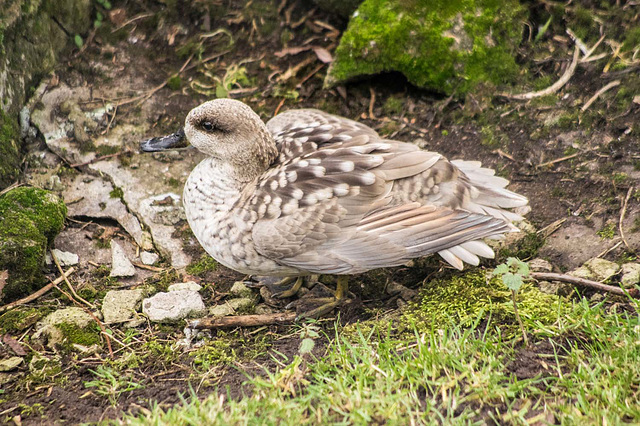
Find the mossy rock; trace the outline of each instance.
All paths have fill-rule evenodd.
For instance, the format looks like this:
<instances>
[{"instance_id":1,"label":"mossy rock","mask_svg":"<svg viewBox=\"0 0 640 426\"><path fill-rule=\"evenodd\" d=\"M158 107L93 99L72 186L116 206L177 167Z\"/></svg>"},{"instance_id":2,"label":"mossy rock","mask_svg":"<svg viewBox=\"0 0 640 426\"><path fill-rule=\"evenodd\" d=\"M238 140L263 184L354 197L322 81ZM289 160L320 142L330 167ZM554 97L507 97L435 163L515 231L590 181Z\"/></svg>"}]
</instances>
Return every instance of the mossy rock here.
<instances>
[{"instance_id":1,"label":"mossy rock","mask_svg":"<svg viewBox=\"0 0 640 426\"><path fill-rule=\"evenodd\" d=\"M332 86L357 77L393 71L402 72L413 85L447 94L456 93L463 94L481 83L496 85L506 83L514 79L519 71L513 54L521 40L526 11L516 0L466 0L442 1L365 0L353 15L336 51L334 61L325 80L325 86Z\"/></svg>"},{"instance_id":2,"label":"mossy rock","mask_svg":"<svg viewBox=\"0 0 640 426\"><path fill-rule=\"evenodd\" d=\"M18 121L18 113L25 104L30 88L36 86L41 78L53 69L58 54L67 45L72 44L72 35L85 33L92 24L91 14L95 4L92 0L1 0L0 5L0 190L15 181L20 172L20 166L23 154Z\"/></svg>"},{"instance_id":3,"label":"mossy rock","mask_svg":"<svg viewBox=\"0 0 640 426\"><path fill-rule=\"evenodd\" d=\"M0 271L7 270L9 274L7 282L0 297L4 301L10 301L29 294L41 287L45 282L42 271L46 250L63 226L67 210L63 201L55 195L42 189L30 187L20 187L12 190L0 197Z\"/></svg>"}]
</instances>

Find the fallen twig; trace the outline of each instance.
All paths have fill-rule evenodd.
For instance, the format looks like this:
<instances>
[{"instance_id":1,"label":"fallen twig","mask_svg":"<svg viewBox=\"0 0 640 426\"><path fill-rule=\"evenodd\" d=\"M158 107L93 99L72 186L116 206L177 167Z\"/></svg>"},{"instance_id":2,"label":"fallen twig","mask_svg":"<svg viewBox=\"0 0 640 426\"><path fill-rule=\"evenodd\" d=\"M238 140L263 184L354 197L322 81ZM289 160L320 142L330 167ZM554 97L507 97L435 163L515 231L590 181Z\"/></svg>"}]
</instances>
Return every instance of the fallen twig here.
<instances>
[{"instance_id":1,"label":"fallen twig","mask_svg":"<svg viewBox=\"0 0 640 426\"><path fill-rule=\"evenodd\" d=\"M248 315L217 317L210 317L193 320L188 323L187 327L193 329L208 329L223 328L248 327L270 325L281 325L292 324L298 316L295 312L287 312L283 313L268 314L256 315Z\"/></svg>"},{"instance_id":2,"label":"fallen twig","mask_svg":"<svg viewBox=\"0 0 640 426\"><path fill-rule=\"evenodd\" d=\"M555 164L564 161L574 158L581 154L581 152L577 152L577 153L549 161L536 165L536 168L540 168L546 166Z\"/></svg>"},{"instance_id":3,"label":"fallen twig","mask_svg":"<svg viewBox=\"0 0 640 426\"><path fill-rule=\"evenodd\" d=\"M638 298L640 295L640 291L637 289L625 289L618 287L604 284L599 282L564 274L541 272L533 272L529 275L533 278L538 280L557 281L565 282L579 285L620 295L628 295L634 298Z\"/></svg>"},{"instance_id":4,"label":"fallen twig","mask_svg":"<svg viewBox=\"0 0 640 426\"><path fill-rule=\"evenodd\" d=\"M64 274L34 293L26 297L0 307L0 313L13 308L30 302L38 298L62 282L65 278L69 276L76 271L74 267L70 267Z\"/></svg>"},{"instance_id":5,"label":"fallen twig","mask_svg":"<svg viewBox=\"0 0 640 426\"><path fill-rule=\"evenodd\" d=\"M536 92L530 92L522 94L501 94L501 96L511 99L520 100L527 100L552 94L556 92L566 84L571 78L575 72L575 70L579 61L580 53L580 49L577 44L574 49L572 62L563 75L554 84L547 88Z\"/></svg>"},{"instance_id":6,"label":"fallen twig","mask_svg":"<svg viewBox=\"0 0 640 426\"><path fill-rule=\"evenodd\" d=\"M374 90L373 87L369 87L370 95L370 99L368 111L369 113L369 119L373 119L372 120L376 119L375 115L374 114L374 107L376 99L376 95Z\"/></svg>"},{"instance_id":7,"label":"fallen twig","mask_svg":"<svg viewBox=\"0 0 640 426\"><path fill-rule=\"evenodd\" d=\"M586 111L602 94L611 89L621 84L621 80L616 80L611 82L604 86L600 89L585 103L581 109L582 112Z\"/></svg>"},{"instance_id":8,"label":"fallen twig","mask_svg":"<svg viewBox=\"0 0 640 426\"><path fill-rule=\"evenodd\" d=\"M623 229L623 223L626 213L629 200L634 190L634 186L631 186L628 191L625 198L621 211L619 222L619 232L622 240L627 248L631 251L633 251L629 245L624 234Z\"/></svg>"},{"instance_id":9,"label":"fallen twig","mask_svg":"<svg viewBox=\"0 0 640 426\"><path fill-rule=\"evenodd\" d=\"M156 267L148 265L142 264L143 263L132 262L133 265L138 268L144 269L155 272L160 272L165 270L164 268Z\"/></svg>"}]
</instances>

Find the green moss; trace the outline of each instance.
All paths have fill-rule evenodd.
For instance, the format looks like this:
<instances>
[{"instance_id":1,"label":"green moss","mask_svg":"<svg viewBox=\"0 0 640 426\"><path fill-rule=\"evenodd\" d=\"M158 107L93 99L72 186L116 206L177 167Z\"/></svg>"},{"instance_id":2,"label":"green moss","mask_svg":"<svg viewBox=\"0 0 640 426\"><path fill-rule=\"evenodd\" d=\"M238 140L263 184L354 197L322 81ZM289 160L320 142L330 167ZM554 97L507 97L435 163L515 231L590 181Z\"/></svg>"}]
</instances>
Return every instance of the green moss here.
<instances>
[{"instance_id":1,"label":"green moss","mask_svg":"<svg viewBox=\"0 0 640 426\"><path fill-rule=\"evenodd\" d=\"M462 326L471 326L479 317L492 318L491 323L505 335L512 337L520 333L511 298L511 292L496 279L489 280L482 270L475 270L460 275L432 281L420 292L419 301L412 303L411 307L402 315L400 322L408 327L415 325L418 329L430 329L450 324L452 319ZM566 310L559 297L542 293L532 284L524 284L517 296L519 314L524 318L532 319L541 324L548 325L555 323Z\"/></svg>"},{"instance_id":2,"label":"green moss","mask_svg":"<svg viewBox=\"0 0 640 426\"><path fill-rule=\"evenodd\" d=\"M401 96L390 96L383 105L383 112L387 115L399 115L402 111L405 104L405 99Z\"/></svg>"},{"instance_id":3,"label":"green moss","mask_svg":"<svg viewBox=\"0 0 640 426\"><path fill-rule=\"evenodd\" d=\"M331 85L359 76L376 74L387 71L400 71L415 85L449 94L453 92L465 93L482 81L497 85L512 81L518 72L513 53L521 38L521 23L525 16L525 10L515 1L500 2L493 0L470 0L422 2L406 1L365 0L350 21L335 53L335 58L325 83Z\"/></svg>"},{"instance_id":4,"label":"green moss","mask_svg":"<svg viewBox=\"0 0 640 426\"><path fill-rule=\"evenodd\" d=\"M172 90L180 90L182 86L182 82L181 77L177 74L176 74L172 76L167 80L167 86Z\"/></svg>"},{"instance_id":5,"label":"green moss","mask_svg":"<svg viewBox=\"0 0 640 426\"><path fill-rule=\"evenodd\" d=\"M5 334L17 334L22 332L33 325L47 314L49 310L40 308L38 309L31 308L29 309L14 309L6 312L0 316L0 333Z\"/></svg>"},{"instance_id":6,"label":"green moss","mask_svg":"<svg viewBox=\"0 0 640 426\"><path fill-rule=\"evenodd\" d=\"M602 239L605 240L609 240L614 238L616 233L616 225L613 223L609 223L604 226L599 230L595 233Z\"/></svg>"},{"instance_id":7,"label":"green moss","mask_svg":"<svg viewBox=\"0 0 640 426\"><path fill-rule=\"evenodd\" d=\"M121 199L122 201L124 194L122 189L118 187L114 187L114 188L109 194L110 198Z\"/></svg>"},{"instance_id":8,"label":"green moss","mask_svg":"<svg viewBox=\"0 0 640 426\"><path fill-rule=\"evenodd\" d=\"M64 348L68 350L74 344L85 346L91 346L100 343L100 334L98 330L96 330L95 324L91 324L85 327L80 327L74 323L62 323L55 325L62 333L64 337Z\"/></svg>"},{"instance_id":9,"label":"green moss","mask_svg":"<svg viewBox=\"0 0 640 426\"><path fill-rule=\"evenodd\" d=\"M190 264L186 269L186 272L192 275L200 276L206 273L206 272L215 271L217 267L217 262L210 256L204 253L199 260Z\"/></svg>"},{"instance_id":10,"label":"green moss","mask_svg":"<svg viewBox=\"0 0 640 426\"><path fill-rule=\"evenodd\" d=\"M96 147L95 148L95 152L98 156L102 156L115 154L119 152L120 151L120 147L116 146L104 145L100 145Z\"/></svg>"},{"instance_id":11,"label":"green moss","mask_svg":"<svg viewBox=\"0 0 640 426\"><path fill-rule=\"evenodd\" d=\"M537 254L540 248L544 245L545 241L544 237L535 232L527 233L527 234L514 244L508 247L503 248L498 251L498 259L504 259L508 257L515 257L524 260L528 260L534 258Z\"/></svg>"},{"instance_id":12,"label":"green moss","mask_svg":"<svg viewBox=\"0 0 640 426\"><path fill-rule=\"evenodd\" d=\"M0 107L0 188L4 188L16 180L20 170L21 158L20 136L17 119L9 117Z\"/></svg>"},{"instance_id":13,"label":"green moss","mask_svg":"<svg viewBox=\"0 0 640 426\"><path fill-rule=\"evenodd\" d=\"M8 300L17 298L31 293L43 285L44 281L42 270L46 250L63 226L66 213L66 207L63 201L53 194L42 189L27 187L21 187L11 190L0 198L0 270L8 270L10 275L2 296Z\"/></svg>"}]
</instances>

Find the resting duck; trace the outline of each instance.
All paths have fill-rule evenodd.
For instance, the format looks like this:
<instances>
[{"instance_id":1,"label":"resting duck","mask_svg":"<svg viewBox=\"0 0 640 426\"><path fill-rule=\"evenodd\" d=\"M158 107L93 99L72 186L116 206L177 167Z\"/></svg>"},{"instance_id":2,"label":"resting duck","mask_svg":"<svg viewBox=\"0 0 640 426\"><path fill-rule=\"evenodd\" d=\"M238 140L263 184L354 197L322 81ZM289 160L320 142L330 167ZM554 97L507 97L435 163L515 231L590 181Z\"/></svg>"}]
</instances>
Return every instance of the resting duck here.
<instances>
[{"instance_id":1,"label":"resting duck","mask_svg":"<svg viewBox=\"0 0 640 426\"><path fill-rule=\"evenodd\" d=\"M383 139L372 129L360 123L313 109L300 109L284 112L264 124L258 115L244 103L229 99L217 99L202 104L189 112L183 130L169 136L151 139L140 144L143 151L156 151L178 146L186 136L189 143L207 156L191 173L185 185L183 202L189 224L202 247L221 264L245 274L282 277L295 285L279 295L286 298L296 293L306 276L313 274L337 274L338 281L335 297L323 300L319 307L306 312L305 316L317 317L329 312L347 297L347 276L378 268L402 265L411 259L437 253L456 269L463 269L463 263L478 265L480 257L493 258L494 252L482 239L497 238L516 229L510 222L523 219L510 210L528 204L527 198L504 188L509 183L475 161L449 160L437 153L424 151L409 143Z\"/></svg>"}]
</instances>

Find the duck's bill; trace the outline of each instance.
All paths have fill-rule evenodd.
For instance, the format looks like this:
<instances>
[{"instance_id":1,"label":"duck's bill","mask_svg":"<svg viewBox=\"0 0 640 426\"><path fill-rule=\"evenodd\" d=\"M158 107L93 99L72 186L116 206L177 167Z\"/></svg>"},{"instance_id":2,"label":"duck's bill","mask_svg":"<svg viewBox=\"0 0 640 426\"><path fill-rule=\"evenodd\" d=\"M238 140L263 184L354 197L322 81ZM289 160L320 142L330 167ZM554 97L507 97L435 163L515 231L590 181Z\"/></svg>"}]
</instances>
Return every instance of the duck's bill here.
<instances>
[{"instance_id":1,"label":"duck's bill","mask_svg":"<svg viewBox=\"0 0 640 426\"><path fill-rule=\"evenodd\" d=\"M182 148L188 146L187 140L183 129L182 128L178 131L170 135L159 137L155 137L144 141L140 143L140 150L147 152L153 152L171 149Z\"/></svg>"}]
</instances>

